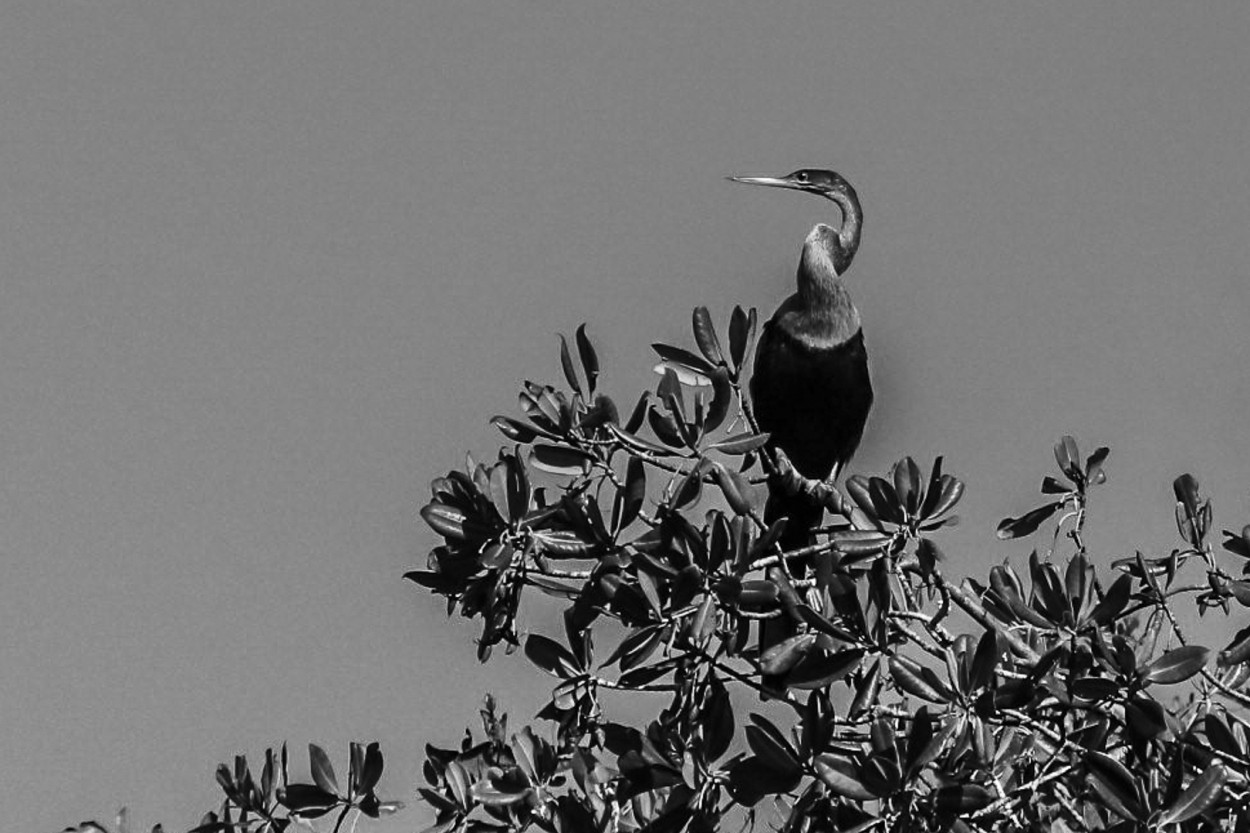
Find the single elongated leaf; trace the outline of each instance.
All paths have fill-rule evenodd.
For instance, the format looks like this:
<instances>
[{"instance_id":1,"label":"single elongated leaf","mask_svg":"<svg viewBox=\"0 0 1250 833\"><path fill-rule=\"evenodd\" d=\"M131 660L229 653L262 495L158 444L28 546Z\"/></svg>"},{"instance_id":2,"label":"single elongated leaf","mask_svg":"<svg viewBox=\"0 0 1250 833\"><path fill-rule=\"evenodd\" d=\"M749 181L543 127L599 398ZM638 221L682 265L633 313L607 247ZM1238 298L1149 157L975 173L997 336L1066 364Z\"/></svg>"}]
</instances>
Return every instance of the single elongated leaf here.
<instances>
[{"instance_id":1,"label":"single elongated leaf","mask_svg":"<svg viewBox=\"0 0 1250 833\"><path fill-rule=\"evenodd\" d=\"M870 493L870 480L866 477L858 474L847 478L844 482L844 487L847 493L865 515L871 520L876 521L879 517Z\"/></svg>"},{"instance_id":2,"label":"single elongated leaf","mask_svg":"<svg viewBox=\"0 0 1250 833\"><path fill-rule=\"evenodd\" d=\"M733 740L735 725L732 704L727 690L722 682L715 676L714 672L710 672L706 698L701 719L703 737L706 743L707 761L715 761L727 751Z\"/></svg>"},{"instance_id":3,"label":"single elongated leaf","mask_svg":"<svg viewBox=\"0 0 1250 833\"><path fill-rule=\"evenodd\" d=\"M420 510L421 517L436 532L451 541L481 540L488 531L485 526L470 519L459 509L440 503L429 503Z\"/></svg>"},{"instance_id":4,"label":"single elongated leaf","mask_svg":"<svg viewBox=\"0 0 1250 833\"><path fill-rule=\"evenodd\" d=\"M291 784L278 790L278 798L280 803L294 814L310 818L316 817L324 814L334 807L337 802L336 796L313 784Z\"/></svg>"},{"instance_id":5,"label":"single elongated leaf","mask_svg":"<svg viewBox=\"0 0 1250 833\"><path fill-rule=\"evenodd\" d=\"M901 785L901 769L894 756L877 753L869 756L863 760L860 769L860 775L866 787L878 797L885 797L896 793Z\"/></svg>"},{"instance_id":6,"label":"single elongated leaf","mask_svg":"<svg viewBox=\"0 0 1250 833\"><path fill-rule=\"evenodd\" d=\"M830 536L838 553L854 558L873 555L885 551L893 537L877 530L865 530L851 529L834 531Z\"/></svg>"},{"instance_id":7,"label":"single elongated leaf","mask_svg":"<svg viewBox=\"0 0 1250 833\"><path fill-rule=\"evenodd\" d=\"M1031 534L1046 520L1058 511L1063 506L1061 502L1057 501L1037 508L1018 518L1007 518L1000 522L997 528L997 537L1004 540L1021 537Z\"/></svg>"},{"instance_id":8,"label":"single elongated leaf","mask_svg":"<svg viewBox=\"0 0 1250 833\"><path fill-rule=\"evenodd\" d=\"M309 743L309 754L311 774L317 786L326 792L336 796L340 792L337 784L333 767L327 753L317 744Z\"/></svg>"},{"instance_id":9,"label":"single elongated leaf","mask_svg":"<svg viewBox=\"0 0 1250 833\"><path fill-rule=\"evenodd\" d=\"M674 509L680 509L686 506L697 502L701 495L704 481L704 475L707 469L705 464L709 461L704 459L695 467L686 473L685 477L680 481L674 491L670 506Z\"/></svg>"},{"instance_id":10,"label":"single elongated leaf","mask_svg":"<svg viewBox=\"0 0 1250 833\"><path fill-rule=\"evenodd\" d=\"M1056 461L1061 471L1074 482L1078 481L1082 474L1079 451L1075 441L1071 436L1065 434L1055 446L1055 455Z\"/></svg>"},{"instance_id":11,"label":"single elongated leaf","mask_svg":"<svg viewBox=\"0 0 1250 833\"><path fill-rule=\"evenodd\" d=\"M1079 698L1089 700L1100 700L1113 698L1121 693L1121 685L1113 680L1105 677L1095 677L1091 676L1078 678L1072 681L1071 686L1072 694Z\"/></svg>"},{"instance_id":12,"label":"single elongated leaf","mask_svg":"<svg viewBox=\"0 0 1250 833\"><path fill-rule=\"evenodd\" d=\"M588 471L594 459L587 453L575 448L542 443L531 446L531 464L538 469L551 473L568 476L583 475Z\"/></svg>"},{"instance_id":13,"label":"single elongated leaf","mask_svg":"<svg viewBox=\"0 0 1250 833\"><path fill-rule=\"evenodd\" d=\"M714 364L724 364L724 358L714 326L708 309L703 306L698 306L693 310L692 323L695 340L701 352L708 361Z\"/></svg>"},{"instance_id":14,"label":"single elongated leaf","mask_svg":"<svg viewBox=\"0 0 1250 833\"><path fill-rule=\"evenodd\" d=\"M545 530L533 533L532 540L538 547L540 552L547 557L559 559L581 559L593 557L600 550L600 543L583 538L580 533L569 530Z\"/></svg>"},{"instance_id":15,"label":"single elongated leaf","mask_svg":"<svg viewBox=\"0 0 1250 833\"><path fill-rule=\"evenodd\" d=\"M632 456L627 464L623 486L617 493L613 508L612 529L613 533L619 533L639 516L644 502L646 490L646 479L645 468L642 460Z\"/></svg>"},{"instance_id":16,"label":"single elongated leaf","mask_svg":"<svg viewBox=\"0 0 1250 833\"><path fill-rule=\"evenodd\" d=\"M682 365L706 377L710 377L715 365L707 360L685 349L678 347L661 343L653 343L651 346L664 362L676 365Z\"/></svg>"},{"instance_id":17,"label":"single elongated leaf","mask_svg":"<svg viewBox=\"0 0 1250 833\"><path fill-rule=\"evenodd\" d=\"M892 472L894 489L900 504L909 515L915 515L920 504L921 493L920 488L921 473L915 461L909 456L894 465Z\"/></svg>"},{"instance_id":18,"label":"single elongated leaf","mask_svg":"<svg viewBox=\"0 0 1250 833\"><path fill-rule=\"evenodd\" d=\"M802 770L792 746L777 732L769 732L757 725L746 726L745 734L749 746L763 765L779 773L790 775Z\"/></svg>"},{"instance_id":19,"label":"single elongated leaf","mask_svg":"<svg viewBox=\"0 0 1250 833\"><path fill-rule=\"evenodd\" d=\"M621 687L626 689L635 688L646 685L673 671L678 663L675 659L667 659L650 666L635 668L621 675L616 683Z\"/></svg>"},{"instance_id":20,"label":"single elongated leaf","mask_svg":"<svg viewBox=\"0 0 1250 833\"><path fill-rule=\"evenodd\" d=\"M648 457L657 456L661 457L672 456L676 453L672 449L654 443L624 429L612 424L607 424L607 428L623 446L634 453ZM642 420L652 411L645 409Z\"/></svg>"},{"instance_id":21,"label":"single elongated leaf","mask_svg":"<svg viewBox=\"0 0 1250 833\"><path fill-rule=\"evenodd\" d=\"M1105 481L1106 476L1103 470L1102 466L1110 451L1108 447L1099 447L1086 459L1085 468L1086 481L1091 484L1101 483Z\"/></svg>"},{"instance_id":22,"label":"single elongated leaf","mask_svg":"<svg viewBox=\"0 0 1250 833\"><path fill-rule=\"evenodd\" d=\"M798 785L802 777L801 770L789 773L784 773L767 766L757 757L752 755L737 761L729 768L729 791L736 801L745 806L752 806L757 803L766 795L787 793ZM681 826L662 828L665 833L677 833ZM657 829L648 825L647 830Z\"/></svg>"},{"instance_id":23,"label":"single elongated leaf","mask_svg":"<svg viewBox=\"0 0 1250 833\"><path fill-rule=\"evenodd\" d=\"M756 326L756 311L753 307L748 313L739 306L735 306L731 316L729 332L731 357L734 367L740 370L743 366L744 357L748 354L751 340L753 342Z\"/></svg>"},{"instance_id":24,"label":"single elongated leaf","mask_svg":"<svg viewBox=\"0 0 1250 833\"><path fill-rule=\"evenodd\" d=\"M534 735L528 726L522 732L512 735L512 759L516 760L516 764L529 782L534 783L540 779L534 740Z\"/></svg>"},{"instance_id":25,"label":"single elongated leaf","mask_svg":"<svg viewBox=\"0 0 1250 833\"><path fill-rule=\"evenodd\" d=\"M705 432L713 431L721 426L728 414L733 400L733 393L729 378L728 371L723 367L718 366L712 375L713 398L709 404L707 414L703 426Z\"/></svg>"},{"instance_id":26,"label":"single elongated leaf","mask_svg":"<svg viewBox=\"0 0 1250 833\"><path fill-rule=\"evenodd\" d=\"M383 756L377 742L367 744L358 782L358 793L362 794L371 792L376 786L383 772L384 766Z\"/></svg>"},{"instance_id":27,"label":"single elongated leaf","mask_svg":"<svg viewBox=\"0 0 1250 833\"><path fill-rule=\"evenodd\" d=\"M933 724L927 708L922 706L915 714L915 718L907 737L905 752L905 756L902 762L905 766L909 778L929 761L920 759L933 737Z\"/></svg>"},{"instance_id":28,"label":"single elongated leaf","mask_svg":"<svg viewBox=\"0 0 1250 833\"><path fill-rule=\"evenodd\" d=\"M1227 773L1219 763L1212 763L1186 788L1171 806L1164 811L1158 821L1160 827L1184 822L1204 812L1217 798L1227 779Z\"/></svg>"},{"instance_id":29,"label":"single elongated leaf","mask_svg":"<svg viewBox=\"0 0 1250 833\"><path fill-rule=\"evenodd\" d=\"M1239 534L1228 530L1224 530L1225 541L1222 544L1223 548L1232 553L1244 559L1250 559L1250 525L1246 525Z\"/></svg>"},{"instance_id":30,"label":"single elongated leaf","mask_svg":"<svg viewBox=\"0 0 1250 833\"><path fill-rule=\"evenodd\" d=\"M347 757L347 795L355 795L360 792L360 769L365 762L365 748L353 739L348 748Z\"/></svg>"},{"instance_id":31,"label":"single elongated leaf","mask_svg":"<svg viewBox=\"0 0 1250 833\"><path fill-rule=\"evenodd\" d=\"M936 704L949 703L951 698L949 690L937 680L933 672L906 656L898 654L889 658L889 669L894 682L902 691Z\"/></svg>"},{"instance_id":32,"label":"single elongated leaf","mask_svg":"<svg viewBox=\"0 0 1250 833\"><path fill-rule=\"evenodd\" d=\"M267 748L265 754L265 762L262 769L261 785L260 786L262 799L267 802L272 797L275 780L275 771L276 763L274 754L272 748Z\"/></svg>"},{"instance_id":33,"label":"single elongated leaf","mask_svg":"<svg viewBox=\"0 0 1250 833\"><path fill-rule=\"evenodd\" d=\"M961 785L950 785L939 788L937 792L936 805L940 811L958 814L970 813L979 810L993 802L995 798L993 791L975 784L963 784Z\"/></svg>"},{"instance_id":34,"label":"single elongated leaf","mask_svg":"<svg viewBox=\"0 0 1250 833\"><path fill-rule=\"evenodd\" d=\"M1210 745L1218 751L1232 755L1242 757L1245 753L1232 731L1225 722L1213 713L1209 713L1204 720L1204 731Z\"/></svg>"},{"instance_id":35,"label":"single elongated leaf","mask_svg":"<svg viewBox=\"0 0 1250 833\"><path fill-rule=\"evenodd\" d=\"M548 439L555 439L557 435L549 431L540 429L533 425L502 415L498 415L490 419L491 424L496 426L504 435L515 442L524 443L530 443L538 437L542 436Z\"/></svg>"},{"instance_id":36,"label":"single elongated leaf","mask_svg":"<svg viewBox=\"0 0 1250 833\"><path fill-rule=\"evenodd\" d=\"M1125 819L1132 821L1141 820L1143 811L1138 798L1138 784L1136 779L1123 764L1106 754L1096 751L1088 751L1086 755L1086 760L1091 776L1090 783L1108 808Z\"/></svg>"},{"instance_id":37,"label":"single elongated leaf","mask_svg":"<svg viewBox=\"0 0 1250 833\"><path fill-rule=\"evenodd\" d=\"M713 477L724 495L727 503L736 515L745 516L750 515L756 502L755 490L743 475L717 463L712 470Z\"/></svg>"},{"instance_id":38,"label":"single elongated leaf","mask_svg":"<svg viewBox=\"0 0 1250 833\"><path fill-rule=\"evenodd\" d=\"M525 786L508 784L509 790L500 789L500 784L484 778L472 784L471 793L474 798L482 804L489 807L505 807L517 804L529 798L532 788Z\"/></svg>"},{"instance_id":39,"label":"single elongated leaf","mask_svg":"<svg viewBox=\"0 0 1250 833\"><path fill-rule=\"evenodd\" d=\"M576 676L582 672L578 661L568 649L551 639L538 634L530 634L525 642L524 651L527 657L536 665L554 676L565 679Z\"/></svg>"},{"instance_id":40,"label":"single elongated leaf","mask_svg":"<svg viewBox=\"0 0 1250 833\"><path fill-rule=\"evenodd\" d=\"M682 448L687 445L675 420L669 415L663 413L652 407L647 414L648 423L657 437L666 445L672 448Z\"/></svg>"},{"instance_id":41,"label":"single elongated leaf","mask_svg":"<svg viewBox=\"0 0 1250 833\"><path fill-rule=\"evenodd\" d=\"M922 707L917 713L917 718L908 737L907 748L907 775L909 779L916 776L926 766L938 757L946 743L959 727L955 721L949 721L935 733L927 708Z\"/></svg>"},{"instance_id":42,"label":"single elongated leaf","mask_svg":"<svg viewBox=\"0 0 1250 833\"><path fill-rule=\"evenodd\" d=\"M934 509L940 497L943 476L942 469L943 457L939 455L934 461L928 483L925 489L925 494L918 513L921 518L927 518L934 514Z\"/></svg>"},{"instance_id":43,"label":"single elongated leaf","mask_svg":"<svg viewBox=\"0 0 1250 833\"><path fill-rule=\"evenodd\" d=\"M582 366L587 382L588 394L593 394L596 388L597 378L600 371L598 358L592 344L586 334L586 324L582 323L577 329L575 337Z\"/></svg>"},{"instance_id":44,"label":"single elongated leaf","mask_svg":"<svg viewBox=\"0 0 1250 833\"><path fill-rule=\"evenodd\" d=\"M1250 581L1246 580L1235 580L1228 583L1228 589L1237 601L1243 606L1250 607Z\"/></svg>"},{"instance_id":45,"label":"single elongated leaf","mask_svg":"<svg viewBox=\"0 0 1250 833\"><path fill-rule=\"evenodd\" d=\"M1064 586L1067 598L1074 608L1078 610L1081 602L1085 597L1087 589L1092 582L1093 570L1084 555L1079 552L1069 560L1065 573Z\"/></svg>"},{"instance_id":46,"label":"single elongated leaf","mask_svg":"<svg viewBox=\"0 0 1250 833\"><path fill-rule=\"evenodd\" d=\"M1066 494L1071 491L1071 488L1061 483L1055 478L1051 476L1045 476L1039 490L1044 494Z\"/></svg>"},{"instance_id":47,"label":"single elongated leaf","mask_svg":"<svg viewBox=\"0 0 1250 833\"><path fill-rule=\"evenodd\" d=\"M980 639L973 659L970 680L972 691L988 686L994 677L994 671L999 658L997 635L994 630L987 630Z\"/></svg>"},{"instance_id":48,"label":"single elongated leaf","mask_svg":"<svg viewBox=\"0 0 1250 833\"><path fill-rule=\"evenodd\" d=\"M869 705L877 700L881 684L880 670L881 666L880 662L875 662L863 676L855 687L855 694L848 711L849 716L857 717L865 711Z\"/></svg>"},{"instance_id":49,"label":"single elongated leaf","mask_svg":"<svg viewBox=\"0 0 1250 833\"><path fill-rule=\"evenodd\" d=\"M533 585L546 595L556 598L569 599L576 599L582 591L582 586L575 586L559 580L533 573L526 575L526 581Z\"/></svg>"},{"instance_id":50,"label":"single elongated leaf","mask_svg":"<svg viewBox=\"0 0 1250 833\"><path fill-rule=\"evenodd\" d=\"M707 449L731 455L742 455L757 450L765 445L770 437L767 433L757 434L750 432L745 432L708 445Z\"/></svg>"},{"instance_id":51,"label":"single elongated leaf","mask_svg":"<svg viewBox=\"0 0 1250 833\"><path fill-rule=\"evenodd\" d=\"M559 334L560 350L560 355L562 370L570 389L579 395L584 396L581 384L576 372L570 351L568 345L567 340L563 334Z\"/></svg>"},{"instance_id":52,"label":"single elongated leaf","mask_svg":"<svg viewBox=\"0 0 1250 833\"><path fill-rule=\"evenodd\" d=\"M715 594L710 593L705 595L695 614L691 619L687 632L687 636L692 643L700 646L705 645L715 631L717 622L715 599Z\"/></svg>"},{"instance_id":53,"label":"single elongated leaf","mask_svg":"<svg viewBox=\"0 0 1250 833\"><path fill-rule=\"evenodd\" d=\"M1188 645L1169 651L1146 667L1142 676L1144 681L1152 683L1173 684L1186 680L1200 672L1207 662L1210 652L1208 648L1195 645Z\"/></svg>"},{"instance_id":54,"label":"single elongated leaf","mask_svg":"<svg viewBox=\"0 0 1250 833\"><path fill-rule=\"evenodd\" d=\"M816 635L811 633L804 633L795 635L771 647L760 656L759 662L762 673L769 675L779 675L784 674L794 667L802 657L812 650L816 641Z\"/></svg>"},{"instance_id":55,"label":"single elongated leaf","mask_svg":"<svg viewBox=\"0 0 1250 833\"><path fill-rule=\"evenodd\" d=\"M815 611L806 604L798 604L796 609L801 618L812 628L837 640L848 643L855 643L856 639L850 633L835 625L828 619Z\"/></svg>"},{"instance_id":56,"label":"single elongated leaf","mask_svg":"<svg viewBox=\"0 0 1250 833\"><path fill-rule=\"evenodd\" d=\"M665 634L665 626L656 624L640 627L619 643L615 651L603 662L604 666L609 665L619 660L621 670L625 672L640 665L648 659L659 646Z\"/></svg>"},{"instance_id":57,"label":"single elongated leaf","mask_svg":"<svg viewBox=\"0 0 1250 833\"><path fill-rule=\"evenodd\" d=\"M1174 492L1177 502L1184 506L1189 515L1196 515L1197 508L1201 501L1199 490L1199 484L1192 474L1186 473L1174 479Z\"/></svg>"},{"instance_id":58,"label":"single elongated leaf","mask_svg":"<svg viewBox=\"0 0 1250 833\"><path fill-rule=\"evenodd\" d=\"M940 478L940 486L937 492L938 496L932 507L932 511L922 512L924 518L936 518L950 511L960 500L965 488L963 482L949 475L943 474Z\"/></svg>"},{"instance_id":59,"label":"single elongated leaf","mask_svg":"<svg viewBox=\"0 0 1250 833\"><path fill-rule=\"evenodd\" d=\"M676 422L680 423L684 421L685 406L681 380L674 369L670 367L663 372L661 381L657 384L656 396L666 408Z\"/></svg>"},{"instance_id":60,"label":"single elongated leaf","mask_svg":"<svg viewBox=\"0 0 1250 833\"><path fill-rule=\"evenodd\" d=\"M808 690L823 688L853 672L859 666L865 652L860 649L850 649L829 654L816 655L810 654L797 664L785 678L786 687Z\"/></svg>"},{"instance_id":61,"label":"single elongated leaf","mask_svg":"<svg viewBox=\"0 0 1250 833\"><path fill-rule=\"evenodd\" d=\"M1226 648L1220 652L1217 658L1218 664L1223 667L1250 662L1250 626L1240 630Z\"/></svg>"},{"instance_id":62,"label":"single elongated leaf","mask_svg":"<svg viewBox=\"0 0 1250 833\"><path fill-rule=\"evenodd\" d=\"M1131 596L1132 578L1129 574L1121 574L1107 591L1103 598L1091 611L1088 618L1099 625L1106 627L1113 623L1126 607Z\"/></svg>"},{"instance_id":63,"label":"single elongated leaf","mask_svg":"<svg viewBox=\"0 0 1250 833\"><path fill-rule=\"evenodd\" d=\"M775 606L779 598L779 591L777 586L774 582L764 579L739 580L735 578L728 578L718 585L718 592L730 600L736 600L739 604L753 609L768 608Z\"/></svg>"},{"instance_id":64,"label":"single elongated leaf","mask_svg":"<svg viewBox=\"0 0 1250 833\"><path fill-rule=\"evenodd\" d=\"M488 494L495 509L501 519L506 522L515 517L520 517L525 511L524 507L514 516L511 510L510 502L509 473L506 466L502 463L492 467L489 472L488 483Z\"/></svg>"},{"instance_id":65,"label":"single elongated leaf","mask_svg":"<svg viewBox=\"0 0 1250 833\"><path fill-rule=\"evenodd\" d=\"M874 793L867 788L860 779L859 768L851 761L829 753L817 755L814 764L817 774L833 793L857 801L870 801L877 797Z\"/></svg>"},{"instance_id":66,"label":"single elongated leaf","mask_svg":"<svg viewBox=\"0 0 1250 833\"><path fill-rule=\"evenodd\" d=\"M642 427L646 414L649 409L652 394L648 391L643 391L638 400L629 418L624 425L624 432L631 434L635 433ZM609 430L614 426L609 425Z\"/></svg>"}]
</instances>

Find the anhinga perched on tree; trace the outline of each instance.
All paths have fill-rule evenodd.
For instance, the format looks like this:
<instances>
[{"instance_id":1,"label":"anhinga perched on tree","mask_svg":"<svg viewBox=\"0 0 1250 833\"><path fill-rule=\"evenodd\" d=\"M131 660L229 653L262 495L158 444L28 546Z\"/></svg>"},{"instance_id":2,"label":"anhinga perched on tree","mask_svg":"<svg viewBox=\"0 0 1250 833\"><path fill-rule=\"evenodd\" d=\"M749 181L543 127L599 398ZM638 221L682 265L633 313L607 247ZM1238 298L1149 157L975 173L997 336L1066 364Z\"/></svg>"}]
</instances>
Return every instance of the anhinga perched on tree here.
<instances>
[{"instance_id":1,"label":"anhinga perched on tree","mask_svg":"<svg viewBox=\"0 0 1250 833\"><path fill-rule=\"evenodd\" d=\"M770 446L783 450L798 473L808 479L822 481L837 474L858 447L873 399L860 317L840 277L849 266L859 246L863 215L857 194L847 180L833 171L802 169L781 177L748 176L730 177L737 182L805 191L836 202L843 217L838 229L820 222L805 239L797 271L797 291L783 302L762 329L749 389L760 430L770 433ZM824 510L804 494L789 494L777 483L771 488L764 519L768 524L783 516L789 519L780 544L787 551L807 546ZM784 621L779 628L767 628L761 640L764 649L794 630ZM801 577L805 567L799 562L791 567Z\"/></svg>"}]
</instances>

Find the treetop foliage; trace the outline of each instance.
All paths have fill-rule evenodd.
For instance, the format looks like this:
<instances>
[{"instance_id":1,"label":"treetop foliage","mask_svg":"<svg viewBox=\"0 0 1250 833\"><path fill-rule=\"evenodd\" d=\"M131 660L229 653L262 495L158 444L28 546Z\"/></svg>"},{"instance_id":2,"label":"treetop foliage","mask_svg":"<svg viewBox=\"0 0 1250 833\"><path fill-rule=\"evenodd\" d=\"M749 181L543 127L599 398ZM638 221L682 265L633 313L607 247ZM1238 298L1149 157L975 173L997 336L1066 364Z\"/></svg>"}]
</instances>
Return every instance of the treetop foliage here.
<instances>
[{"instance_id":1,"label":"treetop foliage","mask_svg":"<svg viewBox=\"0 0 1250 833\"><path fill-rule=\"evenodd\" d=\"M443 541L408 578L446 599L449 611L480 620L479 660L502 643L557 680L550 699L536 717L553 725L551 741L529 727L509 737L491 699L484 711L485 738L448 749L429 746L422 797L437 814L433 831L710 831L767 822L780 831L1247 829L1250 824L1246 720L1250 627L1216 653L1185 635L1173 608L1188 598L1204 613L1250 603L1250 584L1223 563L1229 554L1250 573L1250 530L1226 534L1221 559L1211 541L1211 506L1189 474L1176 479L1178 546L1161 559L1137 553L1097 567L1083 540L1092 489L1105 482L1106 447L1083 457L1071 436L1054 447L1058 471L1041 481L1046 503L998 525L1002 540L1050 532L1019 569L1005 561L980 580L947 578L938 540L965 488L937 459L924 467L905 457L883 476L851 476L842 487L803 480L756 430L743 380L757 321L754 312L732 311L726 350L706 308L693 313L695 350L657 343L659 383L626 414L599 387L600 365L584 327L559 344L564 386L524 382L519 397L521 416L491 420L513 444L488 463L475 462L435 480L422 516ZM759 512L768 487L804 491L828 509L833 521L810 546L786 553L777 546L785 519L766 527ZM563 633L522 635L518 617L534 589L563 605ZM615 722L601 700L606 691L656 698L658 717L643 727ZM773 616L793 619L795 634L761 653L751 633Z\"/></svg>"},{"instance_id":2,"label":"treetop foliage","mask_svg":"<svg viewBox=\"0 0 1250 833\"><path fill-rule=\"evenodd\" d=\"M1249 626L1216 651L1187 635L1176 613L1182 603L1227 616L1250 604L1250 525L1213 543L1212 506L1188 473L1174 480L1177 543L1165 557L1091 555L1084 540L1092 490L1106 482L1107 447L1083 456L1070 436L1055 445L1056 472L1041 479L1042 505L999 523L998 539L1039 538L1024 564L995 564L984 578L948 578L939 541L965 488L940 457L924 466L906 456L882 476L851 475L841 487L800 477L755 425L745 381L757 315L735 307L723 343L706 308L693 315L695 350L657 343L659 382L625 414L600 387L601 366L584 326L559 342L563 387L525 381L518 396L521 416L491 420L510 442L495 459L438 477L420 516L442 540L407 578L446 600L447 610L481 622L476 656L486 662L496 646L517 650L556 682L536 726L513 731L489 695L481 712L484 734L448 748L427 744L420 798L435 816L425 833L693 833L765 827L786 833L893 831L1250 831ZM273 833L382 815L400 807L375 794L383 764L379 745L351 744L345 790L322 748L309 745L310 784L289 782L286 749L266 751L258 779L243 756L217 770L225 801L193 833ZM769 488L803 493L826 508L832 521L806 547L782 551L784 520L766 526L760 511ZM525 633L520 615L535 592L563 611L558 633ZM656 717L631 726L610 714L610 696L654 700ZM792 635L761 652L758 629L779 616L793 622Z\"/></svg>"}]
</instances>

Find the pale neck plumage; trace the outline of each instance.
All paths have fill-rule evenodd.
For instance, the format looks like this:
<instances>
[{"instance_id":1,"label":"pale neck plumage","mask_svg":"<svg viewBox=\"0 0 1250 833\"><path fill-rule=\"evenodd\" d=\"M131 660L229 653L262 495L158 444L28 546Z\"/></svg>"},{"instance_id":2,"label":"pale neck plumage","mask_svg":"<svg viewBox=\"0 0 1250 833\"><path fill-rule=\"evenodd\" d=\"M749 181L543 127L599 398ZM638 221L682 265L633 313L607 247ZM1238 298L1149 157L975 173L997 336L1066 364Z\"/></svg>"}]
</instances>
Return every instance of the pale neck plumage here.
<instances>
[{"instance_id":1,"label":"pale neck plumage","mask_svg":"<svg viewBox=\"0 0 1250 833\"><path fill-rule=\"evenodd\" d=\"M828 194L828 198L838 204L843 216L843 221L837 235L837 242L834 262L839 274L844 274L859 247L863 218L862 209L854 189L846 182L844 192L839 191Z\"/></svg>"},{"instance_id":2,"label":"pale neck plumage","mask_svg":"<svg viewBox=\"0 0 1250 833\"><path fill-rule=\"evenodd\" d=\"M826 224L816 224L804 242L797 276L798 294L808 308L819 309L842 305L851 306L850 296L839 276L846 266L839 268L839 251L841 247L838 232Z\"/></svg>"},{"instance_id":3,"label":"pale neck plumage","mask_svg":"<svg viewBox=\"0 0 1250 833\"><path fill-rule=\"evenodd\" d=\"M839 235L828 225L818 224L808 236L804 244L797 274L798 291L796 295L801 316L794 324L803 331L795 334L810 339L816 344L842 343L854 335L860 328L859 314L836 268L836 249Z\"/></svg>"}]
</instances>

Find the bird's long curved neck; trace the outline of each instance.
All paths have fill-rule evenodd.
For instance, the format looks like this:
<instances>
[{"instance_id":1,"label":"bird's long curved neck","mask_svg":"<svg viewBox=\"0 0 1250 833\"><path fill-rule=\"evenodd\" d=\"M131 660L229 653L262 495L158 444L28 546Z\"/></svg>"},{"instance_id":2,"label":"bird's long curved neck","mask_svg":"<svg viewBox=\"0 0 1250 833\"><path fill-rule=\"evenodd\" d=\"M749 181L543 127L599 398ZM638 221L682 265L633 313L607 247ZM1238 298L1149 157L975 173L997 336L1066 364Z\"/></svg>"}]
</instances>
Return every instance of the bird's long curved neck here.
<instances>
[{"instance_id":1,"label":"bird's long curved neck","mask_svg":"<svg viewBox=\"0 0 1250 833\"><path fill-rule=\"evenodd\" d=\"M852 192L848 194L832 194L829 198L837 202L842 212L842 223L836 231L831 227L822 223L813 228L804 245L797 276L799 297L809 309L828 310L844 307L853 311L853 305L840 277L849 266L859 246L863 216L858 200Z\"/></svg>"},{"instance_id":2,"label":"bird's long curved neck","mask_svg":"<svg viewBox=\"0 0 1250 833\"><path fill-rule=\"evenodd\" d=\"M862 208L856 193L848 184L845 193L838 192L830 196L838 204L844 218L838 233L838 251L835 260L835 266L839 275L844 273L849 266L859 247L863 220Z\"/></svg>"}]
</instances>

